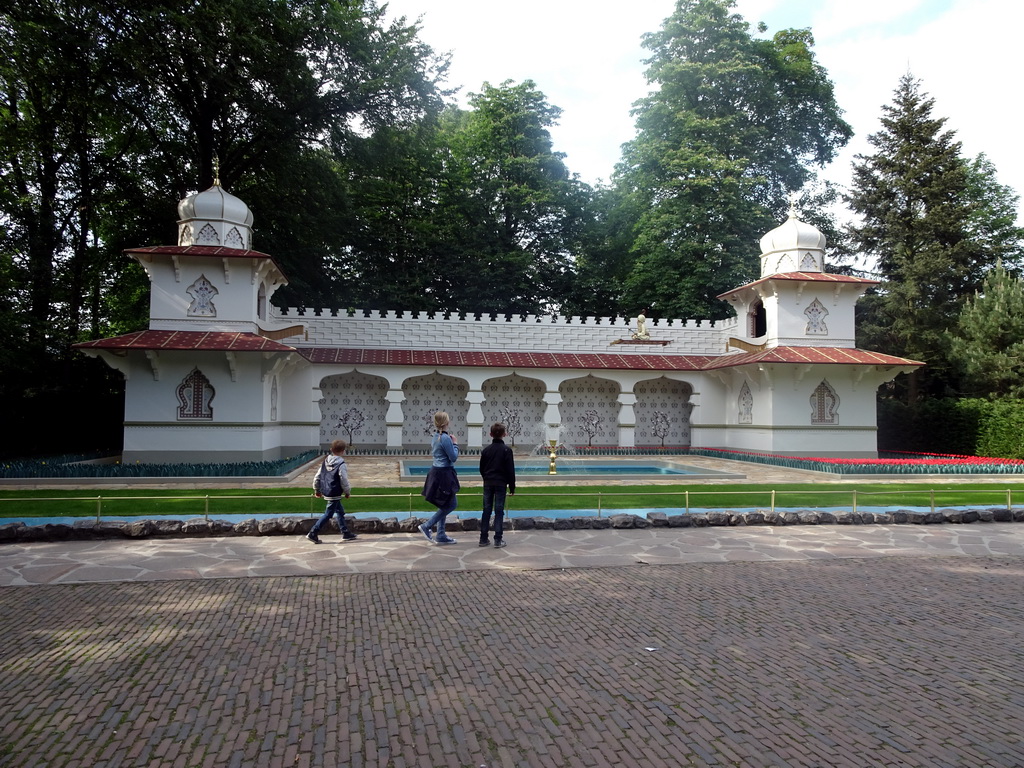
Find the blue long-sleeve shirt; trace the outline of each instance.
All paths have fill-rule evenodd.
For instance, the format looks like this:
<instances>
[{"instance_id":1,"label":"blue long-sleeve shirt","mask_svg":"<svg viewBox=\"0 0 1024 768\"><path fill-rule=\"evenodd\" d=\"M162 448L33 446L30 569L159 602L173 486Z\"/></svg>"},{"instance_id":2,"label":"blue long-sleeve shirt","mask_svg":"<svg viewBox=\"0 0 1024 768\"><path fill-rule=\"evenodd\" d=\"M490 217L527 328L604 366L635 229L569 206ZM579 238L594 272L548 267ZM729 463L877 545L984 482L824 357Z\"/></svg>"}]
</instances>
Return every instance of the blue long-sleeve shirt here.
<instances>
[{"instance_id":1,"label":"blue long-sleeve shirt","mask_svg":"<svg viewBox=\"0 0 1024 768\"><path fill-rule=\"evenodd\" d=\"M459 452L458 447L452 440L449 434L445 432L434 433L431 445L431 451L433 459L432 464L433 467L453 467L458 458Z\"/></svg>"}]
</instances>

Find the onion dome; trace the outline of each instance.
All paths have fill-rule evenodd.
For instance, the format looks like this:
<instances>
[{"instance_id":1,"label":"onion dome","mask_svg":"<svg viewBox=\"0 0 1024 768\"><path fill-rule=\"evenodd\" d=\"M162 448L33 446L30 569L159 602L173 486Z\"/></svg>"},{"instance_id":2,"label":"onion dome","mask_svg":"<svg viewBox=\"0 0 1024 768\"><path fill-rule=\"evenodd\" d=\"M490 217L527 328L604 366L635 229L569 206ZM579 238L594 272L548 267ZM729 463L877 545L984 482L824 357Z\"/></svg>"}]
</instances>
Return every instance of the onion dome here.
<instances>
[{"instance_id":1,"label":"onion dome","mask_svg":"<svg viewBox=\"0 0 1024 768\"><path fill-rule=\"evenodd\" d=\"M761 257L761 278L774 274L793 272L823 272L823 260L826 243L826 238L816 227L798 219L795 208L791 206L787 221L763 236L760 241Z\"/></svg>"},{"instance_id":2,"label":"onion dome","mask_svg":"<svg viewBox=\"0 0 1024 768\"><path fill-rule=\"evenodd\" d=\"M251 250L252 213L242 200L227 192L220 186L219 179L215 179L213 186L206 190L189 196L178 203L178 246L208 246L232 248L243 250Z\"/></svg>"}]
</instances>

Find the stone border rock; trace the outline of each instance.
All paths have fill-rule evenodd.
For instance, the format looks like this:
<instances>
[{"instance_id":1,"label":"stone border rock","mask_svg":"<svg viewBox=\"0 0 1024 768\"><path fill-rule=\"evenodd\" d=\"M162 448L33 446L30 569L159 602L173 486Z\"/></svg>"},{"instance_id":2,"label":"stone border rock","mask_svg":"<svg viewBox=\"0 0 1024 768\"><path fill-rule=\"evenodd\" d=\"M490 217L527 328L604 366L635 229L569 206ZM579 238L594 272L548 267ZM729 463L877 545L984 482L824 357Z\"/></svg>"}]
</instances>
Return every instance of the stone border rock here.
<instances>
[{"instance_id":1,"label":"stone border rock","mask_svg":"<svg viewBox=\"0 0 1024 768\"><path fill-rule=\"evenodd\" d=\"M893 525L968 524L978 522L1024 522L1024 507L990 507L964 510L949 508L926 512L898 509L883 513L845 511L837 512L809 509L782 512L767 510L740 512L729 510L676 514L660 511L649 512L645 517L629 514L610 514L602 517L582 516L555 518L539 516L510 518L505 521L511 530L632 529L665 527L674 528L717 526L868 525ZM306 535L316 520L309 517L280 517L276 518L244 520L238 523L200 518L185 520L134 520L129 522L81 520L72 524L46 524L30 526L20 522L0 525L0 543L101 539L180 538L243 536ZM349 517L348 522L357 533L417 533L418 526L427 518L409 517L405 518L361 519ZM446 524L449 531L479 531L479 518L460 520L453 516ZM332 519L329 530L337 532L337 524Z\"/></svg>"}]
</instances>

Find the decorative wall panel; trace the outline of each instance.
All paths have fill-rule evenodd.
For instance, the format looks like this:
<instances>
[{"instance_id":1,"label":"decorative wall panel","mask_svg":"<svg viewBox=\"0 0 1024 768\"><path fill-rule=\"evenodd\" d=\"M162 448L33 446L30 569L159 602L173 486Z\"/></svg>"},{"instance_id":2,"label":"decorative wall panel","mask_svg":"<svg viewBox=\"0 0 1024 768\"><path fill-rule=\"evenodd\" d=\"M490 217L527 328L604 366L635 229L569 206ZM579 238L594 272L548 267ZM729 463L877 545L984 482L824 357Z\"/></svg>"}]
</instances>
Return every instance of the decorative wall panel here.
<instances>
[{"instance_id":1,"label":"decorative wall panel","mask_svg":"<svg viewBox=\"0 0 1024 768\"><path fill-rule=\"evenodd\" d=\"M616 382L591 376L568 380L561 385L562 402L559 407L561 416L560 442L567 446L581 447L594 446L614 446L618 444L618 414L620 407L617 399L620 389Z\"/></svg>"},{"instance_id":2,"label":"decorative wall panel","mask_svg":"<svg viewBox=\"0 0 1024 768\"><path fill-rule=\"evenodd\" d=\"M638 383L633 389L637 399L634 409L636 420L635 442L637 446L652 447L670 446L675 447L688 447L691 443L690 414L692 410L691 402L692 388L688 383L661 378Z\"/></svg>"},{"instance_id":3,"label":"decorative wall panel","mask_svg":"<svg viewBox=\"0 0 1024 768\"><path fill-rule=\"evenodd\" d=\"M546 405L542 399L546 389L541 381L513 374L484 382L483 389L486 399L482 406L485 420L483 428L483 445L490 444L489 428L492 423L499 421L505 424L508 432L504 442L518 449L541 446L545 439L546 429L544 418Z\"/></svg>"},{"instance_id":4,"label":"decorative wall panel","mask_svg":"<svg viewBox=\"0 0 1024 768\"><path fill-rule=\"evenodd\" d=\"M416 447L429 446L433 432L433 414L440 410L447 412L451 420L450 432L456 436L461 446L465 446L467 431L466 418L468 411L468 384L463 380L434 373L426 376L409 378L404 382L403 391L405 395L403 435L402 442L405 447Z\"/></svg>"},{"instance_id":5,"label":"decorative wall panel","mask_svg":"<svg viewBox=\"0 0 1024 768\"><path fill-rule=\"evenodd\" d=\"M387 381L379 377L361 373L351 373L327 377L321 383L322 398L320 402L321 415L320 438L321 444L328 444L336 439L343 439L356 446L382 446L386 444L386 423L387 403L384 396L387 390ZM342 423L350 428L351 433Z\"/></svg>"}]
</instances>

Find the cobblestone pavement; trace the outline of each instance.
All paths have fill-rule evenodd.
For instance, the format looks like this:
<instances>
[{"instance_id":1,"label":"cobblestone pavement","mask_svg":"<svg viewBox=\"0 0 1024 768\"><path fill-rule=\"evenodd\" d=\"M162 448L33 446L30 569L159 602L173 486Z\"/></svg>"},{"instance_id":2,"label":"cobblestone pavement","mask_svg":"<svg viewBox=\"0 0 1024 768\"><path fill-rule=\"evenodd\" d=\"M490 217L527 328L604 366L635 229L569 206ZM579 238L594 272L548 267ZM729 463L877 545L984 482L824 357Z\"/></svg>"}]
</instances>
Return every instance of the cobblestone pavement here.
<instances>
[{"instance_id":1,"label":"cobblestone pavement","mask_svg":"<svg viewBox=\"0 0 1024 768\"><path fill-rule=\"evenodd\" d=\"M171 541L38 543L0 547L0 570L11 585L0 588L0 766L223 768L238 766L521 767L614 766L1024 766L1024 527L1019 524L512 532L507 550L478 549L470 539L448 548L394 534L316 546L292 537Z\"/></svg>"}]
</instances>

